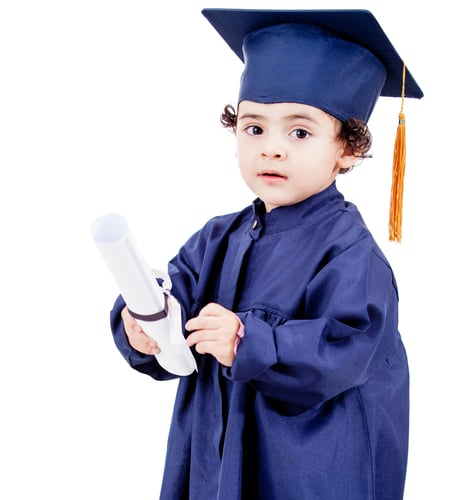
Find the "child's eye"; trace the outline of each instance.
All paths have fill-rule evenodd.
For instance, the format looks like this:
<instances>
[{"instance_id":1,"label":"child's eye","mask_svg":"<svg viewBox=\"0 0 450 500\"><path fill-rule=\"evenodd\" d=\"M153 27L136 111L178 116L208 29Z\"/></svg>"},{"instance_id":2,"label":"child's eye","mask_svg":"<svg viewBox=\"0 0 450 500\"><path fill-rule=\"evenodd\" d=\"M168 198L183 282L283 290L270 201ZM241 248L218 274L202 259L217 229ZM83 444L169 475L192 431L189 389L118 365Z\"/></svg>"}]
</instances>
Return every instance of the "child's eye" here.
<instances>
[{"instance_id":1,"label":"child's eye","mask_svg":"<svg viewBox=\"0 0 450 500\"><path fill-rule=\"evenodd\" d=\"M309 132L303 129L295 129L289 134L293 137L296 138L301 139L305 138L309 136Z\"/></svg>"},{"instance_id":2,"label":"child's eye","mask_svg":"<svg viewBox=\"0 0 450 500\"><path fill-rule=\"evenodd\" d=\"M247 127L246 126L245 131L250 135L261 135L263 132L262 128L256 125L251 125Z\"/></svg>"}]
</instances>

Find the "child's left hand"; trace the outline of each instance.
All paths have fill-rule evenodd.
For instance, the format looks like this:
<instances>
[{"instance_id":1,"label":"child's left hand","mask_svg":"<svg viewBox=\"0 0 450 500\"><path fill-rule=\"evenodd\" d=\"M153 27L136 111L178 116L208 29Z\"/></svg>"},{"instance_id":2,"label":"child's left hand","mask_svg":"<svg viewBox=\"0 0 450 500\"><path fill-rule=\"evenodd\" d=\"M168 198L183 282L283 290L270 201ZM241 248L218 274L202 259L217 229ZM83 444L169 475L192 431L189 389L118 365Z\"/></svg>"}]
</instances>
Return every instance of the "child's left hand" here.
<instances>
[{"instance_id":1,"label":"child's left hand","mask_svg":"<svg viewBox=\"0 0 450 500\"><path fill-rule=\"evenodd\" d=\"M188 346L190 347L195 345L196 351L201 354L208 353L212 355L224 366L231 366L235 357L235 347L236 337L240 327L240 322L238 317L235 313L216 303L210 303L201 309L199 315L187 321L185 328L189 331L194 331L188 337L186 341Z\"/></svg>"}]
</instances>

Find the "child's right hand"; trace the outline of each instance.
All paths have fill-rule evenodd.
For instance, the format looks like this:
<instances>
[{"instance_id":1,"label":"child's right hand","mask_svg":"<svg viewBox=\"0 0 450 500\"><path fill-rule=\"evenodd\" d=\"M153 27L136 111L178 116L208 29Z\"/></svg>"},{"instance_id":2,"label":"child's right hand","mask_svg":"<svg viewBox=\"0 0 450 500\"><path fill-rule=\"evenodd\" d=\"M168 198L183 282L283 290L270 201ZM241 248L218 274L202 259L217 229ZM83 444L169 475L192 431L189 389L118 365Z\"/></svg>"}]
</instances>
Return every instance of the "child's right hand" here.
<instances>
[{"instance_id":1,"label":"child's right hand","mask_svg":"<svg viewBox=\"0 0 450 500\"><path fill-rule=\"evenodd\" d=\"M144 354L153 355L158 354L160 350L156 342L144 332L138 323L131 315L126 307L124 307L121 312L122 321L124 325L124 329L130 344L134 349Z\"/></svg>"}]
</instances>

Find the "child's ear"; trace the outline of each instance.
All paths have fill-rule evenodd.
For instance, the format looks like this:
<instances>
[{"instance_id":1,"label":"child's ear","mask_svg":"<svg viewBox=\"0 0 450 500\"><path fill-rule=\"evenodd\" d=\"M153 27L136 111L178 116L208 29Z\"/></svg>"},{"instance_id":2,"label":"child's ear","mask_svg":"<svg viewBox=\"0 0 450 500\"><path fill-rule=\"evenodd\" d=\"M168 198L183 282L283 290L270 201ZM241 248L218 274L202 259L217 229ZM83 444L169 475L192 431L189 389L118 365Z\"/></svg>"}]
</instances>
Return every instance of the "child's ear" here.
<instances>
[{"instance_id":1,"label":"child's ear","mask_svg":"<svg viewBox=\"0 0 450 500\"><path fill-rule=\"evenodd\" d=\"M350 169L358 162L358 158L352 155L345 152L345 150L342 150L337 159L336 164L336 168L339 170L346 170Z\"/></svg>"}]
</instances>

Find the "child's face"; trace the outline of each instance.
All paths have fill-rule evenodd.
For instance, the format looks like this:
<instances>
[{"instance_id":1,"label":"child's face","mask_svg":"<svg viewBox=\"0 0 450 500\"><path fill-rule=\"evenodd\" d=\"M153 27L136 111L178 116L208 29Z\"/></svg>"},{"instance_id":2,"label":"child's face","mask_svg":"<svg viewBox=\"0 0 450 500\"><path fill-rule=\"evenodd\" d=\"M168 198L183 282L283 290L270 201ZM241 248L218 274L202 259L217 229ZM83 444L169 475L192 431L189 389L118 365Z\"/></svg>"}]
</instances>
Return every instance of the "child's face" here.
<instances>
[{"instance_id":1,"label":"child's face","mask_svg":"<svg viewBox=\"0 0 450 500\"><path fill-rule=\"evenodd\" d=\"M340 168L350 168L355 162L355 157L345 154L344 145L337 139L338 121L316 107L295 103L262 104L243 100L239 105L237 126L236 130L238 163L243 179L249 187L265 204L267 212L278 206L291 205L304 200L328 187L334 180Z\"/></svg>"}]
</instances>

